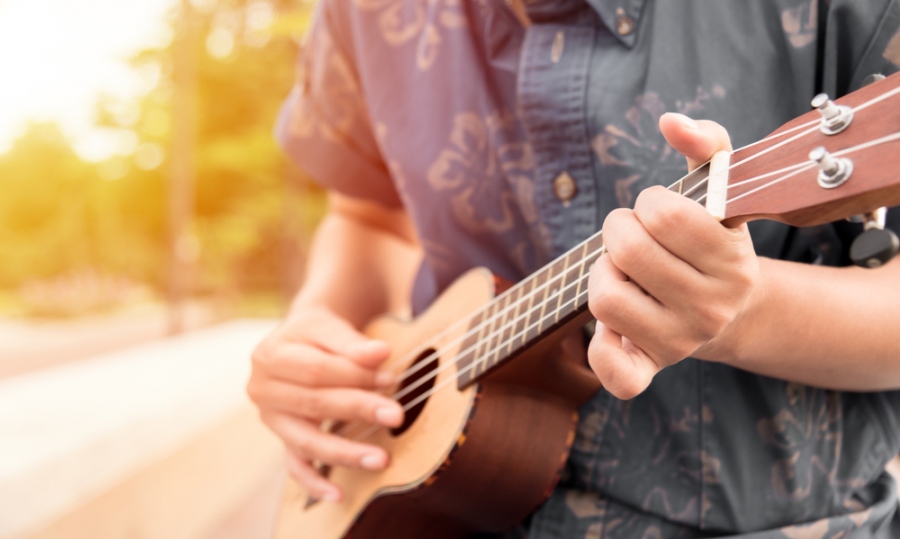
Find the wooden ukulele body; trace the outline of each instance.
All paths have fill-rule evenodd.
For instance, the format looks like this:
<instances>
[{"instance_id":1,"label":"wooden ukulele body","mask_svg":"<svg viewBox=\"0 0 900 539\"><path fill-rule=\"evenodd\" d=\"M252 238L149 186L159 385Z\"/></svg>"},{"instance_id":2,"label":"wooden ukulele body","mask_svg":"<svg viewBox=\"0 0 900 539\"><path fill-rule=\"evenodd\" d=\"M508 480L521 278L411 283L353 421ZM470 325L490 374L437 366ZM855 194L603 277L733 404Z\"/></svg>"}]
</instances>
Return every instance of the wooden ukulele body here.
<instances>
[{"instance_id":1,"label":"wooden ukulele body","mask_svg":"<svg viewBox=\"0 0 900 539\"><path fill-rule=\"evenodd\" d=\"M559 479L574 437L578 408L601 387L587 367L580 333L567 340L560 337L572 331L561 331L485 378L461 390L456 386L457 365L449 365L438 373L433 387L442 387L429 397L413 422L398 436L381 427L365 440L385 447L393 459L387 469L379 473L335 467L328 476L344 490L342 503L316 502L307 506L307 494L295 483L289 480L276 529L277 539L289 539L462 537L475 532L503 531L516 525L547 498ZM366 330L370 336L391 342L390 371L401 372L430 351L448 349L438 358L441 366L454 360L469 328L456 323L492 300L497 292L493 275L485 269L476 269L459 278L428 310L411 323L388 317L378 319ZM583 317L570 325L583 325ZM423 343L429 343L429 348L419 350Z\"/></svg>"}]
</instances>

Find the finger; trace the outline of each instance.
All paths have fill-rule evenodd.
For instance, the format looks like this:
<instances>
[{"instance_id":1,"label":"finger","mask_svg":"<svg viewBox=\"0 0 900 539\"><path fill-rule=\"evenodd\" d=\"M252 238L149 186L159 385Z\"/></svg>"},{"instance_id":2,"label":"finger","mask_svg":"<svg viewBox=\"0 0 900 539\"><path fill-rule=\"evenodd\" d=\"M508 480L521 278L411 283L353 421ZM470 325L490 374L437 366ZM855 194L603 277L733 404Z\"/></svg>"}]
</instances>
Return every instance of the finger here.
<instances>
[{"instance_id":1,"label":"finger","mask_svg":"<svg viewBox=\"0 0 900 539\"><path fill-rule=\"evenodd\" d=\"M589 279L589 309L596 319L604 326L620 335L624 335L662 364L685 357L674 357L680 355L683 337L678 331L674 312L666 308L656 300L649 296L614 265L608 255L604 255L594 264Z\"/></svg>"},{"instance_id":2,"label":"finger","mask_svg":"<svg viewBox=\"0 0 900 539\"><path fill-rule=\"evenodd\" d=\"M308 387L351 387L369 389L389 386L394 383L396 378L392 373L385 371L377 371L363 367L344 357L331 354L313 346L288 342L283 342L273 353L273 357L269 367L271 376Z\"/></svg>"},{"instance_id":3,"label":"finger","mask_svg":"<svg viewBox=\"0 0 900 539\"><path fill-rule=\"evenodd\" d=\"M604 223L604 242L607 247L611 268L625 275L653 297L664 305L674 305L684 300L685 294L701 285L703 277L687 262L669 251L654 238L637 217L636 213L629 210L617 210L610 213ZM614 274L610 274L610 285L615 286L617 278ZM677 234L677 231L667 231L666 234ZM598 267L606 268L606 262Z\"/></svg>"},{"instance_id":4,"label":"finger","mask_svg":"<svg viewBox=\"0 0 900 539\"><path fill-rule=\"evenodd\" d=\"M389 457L384 449L375 445L361 443L329 432L323 432L318 426L300 418L284 414L268 414L263 420L288 446L297 455L331 465L372 470L380 470L386 467L389 461ZM354 434L349 430L348 435ZM352 429L349 425L347 429Z\"/></svg>"},{"instance_id":5,"label":"finger","mask_svg":"<svg viewBox=\"0 0 900 539\"><path fill-rule=\"evenodd\" d=\"M671 146L687 158L689 170L693 170L710 159L714 153L724 150L729 151L733 150L727 130L718 123L706 120L694 120L678 113L666 113L661 116L659 122L660 131Z\"/></svg>"},{"instance_id":6,"label":"finger","mask_svg":"<svg viewBox=\"0 0 900 539\"><path fill-rule=\"evenodd\" d=\"M604 325L598 324L596 332L589 345L588 354L589 364L606 390L618 398L625 400L636 397L647 388L660 368L649 355L616 332Z\"/></svg>"},{"instance_id":7,"label":"finger","mask_svg":"<svg viewBox=\"0 0 900 539\"><path fill-rule=\"evenodd\" d=\"M390 347L386 342L369 338L360 332L347 321L336 316L323 317L319 325L310 337L313 342L331 353L345 357L361 366L372 369L376 368L387 359L390 353Z\"/></svg>"},{"instance_id":8,"label":"finger","mask_svg":"<svg viewBox=\"0 0 900 539\"><path fill-rule=\"evenodd\" d=\"M358 389L340 388L311 389L274 379L266 381L264 387L253 392L254 401L260 408L273 409L296 415L316 421L331 419L347 421L360 420L389 427L399 426L403 420L403 410L398 402L378 394Z\"/></svg>"},{"instance_id":9,"label":"finger","mask_svg":"<svg viewBox=\"0 0 900 539\"><path fill-rule=\"evenodd\" d=\"M747 249L736 249L736 245L750 241L748 229L745 224L734 228L724 227L709 214L703 206L663 188L650 188L641 192L636 200L633 214L644 230L669 253L706 275L717 275L742 262Z\"/></svg>"},{"instance_id":10,"label":"finger","mask_svg":"<svg viewBox=\"0 0 900 539\"><path fill-rule=\"evenodd\" d=\"M307 490L310 496L314 498L332 502L338 502L342 500L342 493L336 485L326 480L309 462L302 459L293 453L288 449L286 454L287 466L289 472L294 479Z\"/></svg>"}]
</instances>

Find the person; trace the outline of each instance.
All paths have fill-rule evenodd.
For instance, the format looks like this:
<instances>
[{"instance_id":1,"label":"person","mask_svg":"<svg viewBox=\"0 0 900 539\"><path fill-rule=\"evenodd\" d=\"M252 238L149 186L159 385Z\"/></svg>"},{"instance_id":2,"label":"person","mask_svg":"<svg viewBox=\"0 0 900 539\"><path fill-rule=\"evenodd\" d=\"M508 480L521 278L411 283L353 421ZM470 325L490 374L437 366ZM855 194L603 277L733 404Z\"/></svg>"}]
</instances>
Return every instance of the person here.
<instances>
[{"instance_id":1,"label":"person","mask_svg":"<svg viewBox=\"0 0 900 539\"><path fill-rule=\"evenodd\" d=\"M266 423L286 444L290 474L319 498L338 501L344 493L317 472L311 462L378 470L391 459L382 449L319 430L322 419L359 420L385 426L400 425L403 410L377 390L394 382L380 366L390 352L386 343L367 339L360 328L381 312L420 312L463 271L481 265L514 283L602 228L608 251L590 270L590 308L598 320L587 359L604 387L584 406L565 474L550 498L513 534L530 537L653 538L734 537L760 539L900 538L896 482L883 469L900 448L900 345L894 334L900 301L900 261L871 271L849 266L847 251L859 225L841 222L801 230L765 220L728 229L697 204L662 188L684 174L684 156L693 167L719 150L748 144L809 109L810 98L820 91L836 97L859 87L869 73L889 74L900 68L900 2L892 0L768 0L757 2L602 0L489 1L323 0L300 59L297 84L282 110L276 133L289 157L329 190L329 209L314 238L308 275L284 322L256 349L247 389ZM890 211L888 227L900 229L897 212Z\"/></svg>"}]
</instances>

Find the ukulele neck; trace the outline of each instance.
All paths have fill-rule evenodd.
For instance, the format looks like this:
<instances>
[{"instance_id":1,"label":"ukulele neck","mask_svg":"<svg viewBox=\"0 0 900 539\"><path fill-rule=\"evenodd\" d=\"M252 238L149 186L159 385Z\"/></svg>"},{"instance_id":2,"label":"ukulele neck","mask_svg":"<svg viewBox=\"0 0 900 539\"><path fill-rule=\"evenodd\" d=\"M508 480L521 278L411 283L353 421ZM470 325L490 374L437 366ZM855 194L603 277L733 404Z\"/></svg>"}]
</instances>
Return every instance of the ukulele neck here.
<instances>
[{"instance_id":1,"label":"ukulele neck","mask_svg":"<svg viewBox=\"0 0 900 539\"><path fill-rule=\"evenodd\" d=\"M467 337L460 349L458 388L465 388L566 325L588 309L587 281L591 266L605 251L601 232L597 232L533 274L505 291L472 317L468 325ZM706 196L709 165L705 163L667 188L702 204Z\"/></svg>"}]
</instances>

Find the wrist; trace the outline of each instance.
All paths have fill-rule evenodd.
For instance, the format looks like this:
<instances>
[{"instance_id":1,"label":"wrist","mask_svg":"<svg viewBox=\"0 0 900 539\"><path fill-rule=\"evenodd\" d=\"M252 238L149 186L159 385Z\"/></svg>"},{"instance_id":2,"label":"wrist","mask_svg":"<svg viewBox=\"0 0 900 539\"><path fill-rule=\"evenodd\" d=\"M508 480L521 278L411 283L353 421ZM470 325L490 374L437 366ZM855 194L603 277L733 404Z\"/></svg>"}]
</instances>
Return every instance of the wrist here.
<instances>
[{"instance_id":1,"label":"wrist","mask_svg":"<svg viewBox=\"0 0 900 539\"><path fill-rule=\"evenodd\" d=\"M694 357L713 362L725 364L739 368L753 355L752 349L757 337L760 333L758 330L765 317L773 293L772 268L773 260L759 256L759 270L754 284L738 313L734 318L717 337L702 346L695 352Z\"/></svg>"}]
</instances>

